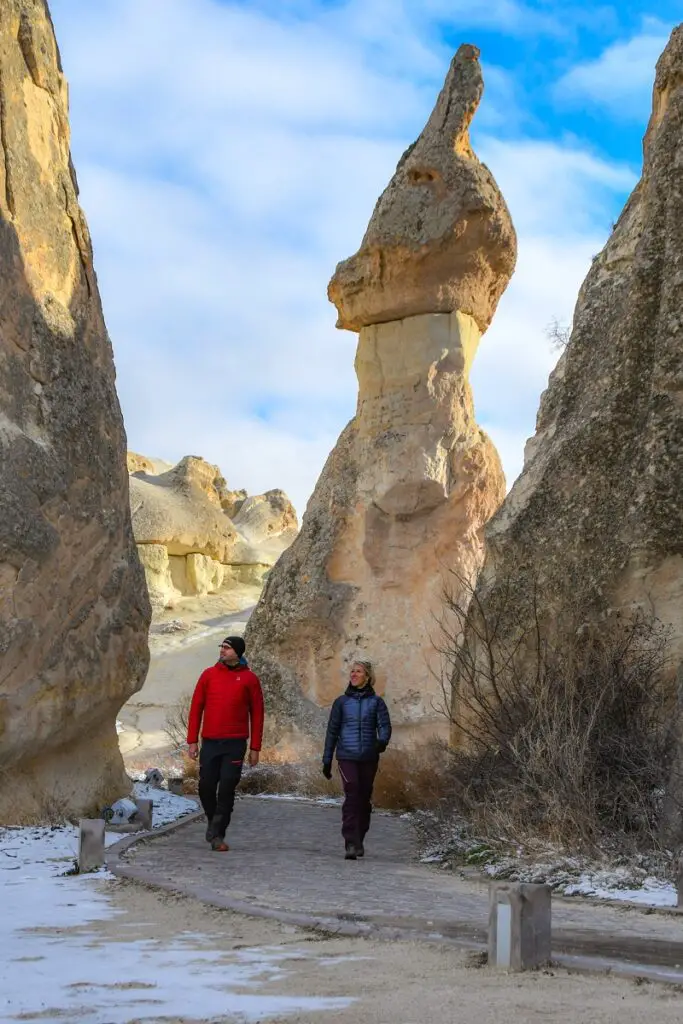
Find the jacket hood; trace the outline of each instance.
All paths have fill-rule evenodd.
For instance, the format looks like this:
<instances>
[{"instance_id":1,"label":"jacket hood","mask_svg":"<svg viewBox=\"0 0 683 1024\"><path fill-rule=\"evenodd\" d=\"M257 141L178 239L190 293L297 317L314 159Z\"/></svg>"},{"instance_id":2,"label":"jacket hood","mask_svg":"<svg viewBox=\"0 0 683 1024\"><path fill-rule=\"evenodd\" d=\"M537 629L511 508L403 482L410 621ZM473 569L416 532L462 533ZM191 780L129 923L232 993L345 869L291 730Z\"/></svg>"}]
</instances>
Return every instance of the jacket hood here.
<instances>
[{"instance_id":1,"label":"jacket hood","mask_svg":"<svg viewBox=\"0 0 683 1024\"><path fill-rule=\"evenodd\" d=\"M345 695L359 698L374 695L375 693L373 686L368 682L361 687L355 687L349 683L345 692Z\"/></svg>"},{"instance_id":2,"label":"jacket hood","mask_svg":"<svg viewBox=\"0 0 683 1024\"><path fill-rule=\"evenodd\" d=\"M230 671L235 671L249 666L246 658L242 656L239 661L236 665L230 666L226 664L219 659L216 663L217 666L223 667Z\"/></svg>"}]
</instances>

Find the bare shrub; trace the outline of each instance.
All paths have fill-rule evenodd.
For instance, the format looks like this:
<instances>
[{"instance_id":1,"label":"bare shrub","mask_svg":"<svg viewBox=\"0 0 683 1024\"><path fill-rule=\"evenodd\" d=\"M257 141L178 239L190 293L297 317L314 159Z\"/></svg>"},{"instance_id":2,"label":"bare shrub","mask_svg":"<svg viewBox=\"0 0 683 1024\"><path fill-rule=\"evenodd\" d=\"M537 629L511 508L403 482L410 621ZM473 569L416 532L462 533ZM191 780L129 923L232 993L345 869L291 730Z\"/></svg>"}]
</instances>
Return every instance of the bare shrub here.
<instances>
[{"instance_id":1,"label":"bare shrub","mask_svg":"<svg viewBox=\"0 0 683 1024\"><path fill-rule=\"evenodd\" d=\"M587 623L579 588L566 600L563 620L549 623L539 610L539 583L528 570L521 573L497 584L496 599L484 606L473 587L459 577L455 580L458 597L447 596L440 648L448 681L444 687L444 709L451 719L455 747L448 772L454 810L471 821L483 836L525 841L532 837L576 848L603 846L607 837L618 835L621 842L639 849L659 844L664 793L671 780L679 734L679 711L675 690L668 677L669 630L645 612L605 614L598 622Z\"/></svg>"},{"instance_id":2,"label":"bare shrub","mask_svg":"<svg viewBox=\"0 0 683 1024\"><path fill-rule=\"evenodd\" d=\"M240 787L241 792L252 794L288 795L308 798L333 797L339 796L341 792L341 783L335 772L331 781L324 778L321 771L321 760L313 758L298 762L282 761L275 752L264 751L258 766L245 772Z\"/></svg>"},{"instance_id":3,"label":"bare shrub","mask_svg":"<svg viewBox=\"0 0 683 1024\"><path fill-rule=\"evenodd\" d=\"M407 748L390 747L381 757L373 795L373 804L384 809L408 812L419 810L432 810L439 806L449 795L449 780L443 769L449 763L449 750L444 741L434 740Z\"/></svg>"},{"instance_id":4,"label":"bare shrub","mask_svg":"<svg viewBox=\"0 0 683 1024\"><path fill-rule=\"evenodd\" d=\"M176 748L185 746L186 741L189 715L192 697L192 692L188 691L167 711L165 722L165 731L170 741Z\"/></svg>"},{"instance_id":5,"label":"bare shrub","mask_svg":"<svg viewBox=\"0 0 683 1024\"><path fill-rule=\"evenodd\" d=\"M554 316L545 328L545 334L553 350L561 352L565 350L570 340L572 328L565 323L560 321Z\"/></svg>"},{"instance_id":6,"label":"bare shrub","mask_svg":"<svg viewBox=\"0 0 683 1024\"><path fill-rule=\"evenodd\" d=\"M407 812L419 809L432 809L444 800L448 792L448 782L443 770L447 752L446 744L435 742L405 749L390 747L381 757L373 794L373 803L377 808ZM258 767L245 772L240 788L241 792L253 794L289 794L308 798L339 797L343 791L338 771L334 765L332 780L326 780L321 771L322 764L318 757L299 762L282 762L273 751L264 751Z\"/></svg>"}]
</instances>

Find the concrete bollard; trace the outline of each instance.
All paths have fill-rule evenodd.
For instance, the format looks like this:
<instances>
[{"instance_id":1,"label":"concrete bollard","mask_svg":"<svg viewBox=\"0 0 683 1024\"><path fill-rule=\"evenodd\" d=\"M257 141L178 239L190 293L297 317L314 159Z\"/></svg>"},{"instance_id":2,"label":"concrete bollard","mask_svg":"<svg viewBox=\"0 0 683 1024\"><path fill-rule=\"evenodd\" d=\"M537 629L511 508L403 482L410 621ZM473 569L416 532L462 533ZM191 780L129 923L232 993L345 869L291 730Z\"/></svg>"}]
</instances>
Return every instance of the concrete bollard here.
<instances>
[{"instance_id":1,"label":"concrete bollard","mask_svg":"<svg viewBox=\"0 0 683 1024\"><path fill-rule=\"evenodd\" d=\"M151 830L153 826L153 800L149 799L136 799L135 802L137 809L136 821L140 823L141 827L145 830Z\"/></svg>"},{"instance_id":2,"label":"concrete bollard","mask_svg":"<svg viewBox=\"0 0 683 1024\"><path fill-rule=\"evenodd\" d=\"M542 884L495 882L489 886L490 903L488 949L488 962L490 966L516 971L533 969L547 964L551 957L551 888Z\"/></svg>"},{"instance_id":3,"label":"concrete bollard","mask_svg":"<svg viewBox=\"0 0 683 1024\"><path fill-rule=\"evenodd\" d=\"M86 873L97 869L103 866L105 862L105 819L81 819L79 823L79 847L77 864L79 873Z\"/></svg>"}]
</instances>

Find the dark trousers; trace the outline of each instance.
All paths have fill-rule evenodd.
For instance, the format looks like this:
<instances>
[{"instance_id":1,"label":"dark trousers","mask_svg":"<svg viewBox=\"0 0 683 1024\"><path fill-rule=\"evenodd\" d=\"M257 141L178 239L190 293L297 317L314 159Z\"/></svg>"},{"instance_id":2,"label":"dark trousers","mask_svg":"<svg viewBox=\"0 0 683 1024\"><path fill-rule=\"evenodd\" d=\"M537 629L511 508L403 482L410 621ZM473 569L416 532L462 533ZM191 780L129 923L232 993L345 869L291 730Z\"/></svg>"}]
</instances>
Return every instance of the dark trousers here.
<instances>
[{"instance_id":1,"label":"dark trousers","mask_svg":"<svg viewBox=\"0 0 683 1024\"><path fill-rule=\"evenodd\" d=\"M374 782L379 763L379 758L367 761L339 760L338 763L343 785L345 797L342 808L342 835L345 841L357 844L362 843L369 829L372 809L371 799Z\"/></svg>"},{"instance_id":2,"label":"dark trousers","mask_svg":"<svg viewBox=\"0 0 683 1024\"><path fill-rule=\"evenodd\" d=\"M214 834L222 839L230 822L234 806L236 788L240 780L247 743L246 739L203 739L199 759L199 779L198 790L201 803L208 820L213 826Z\"/></svg>"}]
</instances>

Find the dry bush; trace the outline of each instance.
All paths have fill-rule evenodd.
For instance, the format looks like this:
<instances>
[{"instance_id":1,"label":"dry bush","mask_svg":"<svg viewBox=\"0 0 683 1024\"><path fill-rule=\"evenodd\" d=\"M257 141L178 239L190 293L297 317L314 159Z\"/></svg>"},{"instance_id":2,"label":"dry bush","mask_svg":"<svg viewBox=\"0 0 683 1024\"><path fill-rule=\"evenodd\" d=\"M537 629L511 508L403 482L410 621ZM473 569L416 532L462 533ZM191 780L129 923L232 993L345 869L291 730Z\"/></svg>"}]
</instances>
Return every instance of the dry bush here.
<instances>
[{"instance_id":1,"label":"dry bush","mask_svg":"<svg viewBox=\"0 0 683 1024\"><path fill-rule=\"evenodd\" d=\"M449 749L443 741L435 739L429 742L406 748L389 747L381 757L373 795L373 804L384 809L408 812L418 810L434 810L449 797L449 781L445 769L449 761Z\"/></svg>"},{"instance_id":2,"label":"dry bush","mask_svg":"<svg viewBox=\"0 0 683 1024\"><path fill-rule=\"evenodd\" d=\"M331 781L324 778L321 770L322 764L319 758L313 758L300 762L284 762L271 752L265 752L256 768L245 771L240 787L241 792L252 794L293 795L313 799L321 797L337 797L341 792L341 783L335 772Z\"/></svg>"},{"instance_id":3,"label":"dry bush","mask_svg":"<svg viewBox=\"0 0 683 1024\"><path fill-rule=\"evenodd\" d=\"M458 599L448 595L441 650L452 688L446 693L456 746L448 771L453 811L466 817L483 836L516 840L545 839L574 848L603 846L610 836L633 848L653 848L661 837L663 799L675 765L680 714L675 691L668 678L669 633L656 619L641 612L605 615L597 624L581 622L583 605L577 588L573 608L563 621L547 625L538 611L538 583L528 574L500 585L494 607L484 607L471 587L457 578Z\"/></svg>"},{"instance_id":4,"label":"dry bush","mask_svg":"<svg viewBox=\"0 0 683 1024\"><path fill-rule=\"evenodd\" d=\"M167 712L165 722L165 731L174 747L182 747L186 744L188 722L192 696L192 692L188 691Z\"/></svg>"},{"instance_id":5,"label":"dry bush","mask_svg":"<svg viewBox=\"0 0 683 1024\"><path fill-rule=\"evenodd\" d=\"M446 777L443 770L447 753L446 745L436 740L432 743L405 749L390 747L381 757L373 795L373 804L378 808L400 811L434 808L447 797ZM288 794L311 798L340 796L343 792L338 770L334 764L332 781L326 780L322 774L322 763L318 757L299 762L283 762L272 752L265 752L257 768L244 773L241 792L252 793Z\"/></svg>"},{"instance_id":6,"label":"dry bush","mask_svg":"<svg viewBox=\"0 0 683 1024\"><path fill-rule=\"evenodd\" d=\"M0 823L0 827L60 827L70 822L75 823L70 803L56 790L41 787L32 793L30 807L27 811L25 803L20 799L5 804L5 812ZM100 813L100 807L94 806L90 811L91 817L98 817Z\"/></svg>"}]
</instances>

